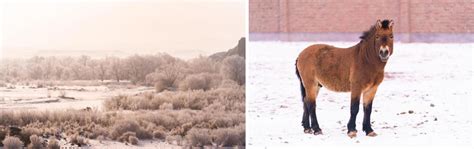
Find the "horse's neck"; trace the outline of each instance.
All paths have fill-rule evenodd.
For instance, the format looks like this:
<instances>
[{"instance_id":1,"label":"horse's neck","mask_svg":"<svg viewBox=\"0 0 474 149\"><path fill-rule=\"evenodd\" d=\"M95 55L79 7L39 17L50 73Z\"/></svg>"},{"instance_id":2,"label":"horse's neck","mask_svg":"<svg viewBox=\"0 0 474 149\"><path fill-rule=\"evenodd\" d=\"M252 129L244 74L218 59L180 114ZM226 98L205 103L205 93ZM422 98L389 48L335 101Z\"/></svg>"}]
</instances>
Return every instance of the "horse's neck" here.
<instances>
[{"instance_id":1,"label":"horse's neck","mask_svg":"<svg viewBox=\"0 0 474 149\"><path fill-rule=\"evenodd\" d=\"M373 68L375 72L376 71L383 71L386 63L381 62L377 55L373 46L367 41L361 41L355 46L354 47L357 52L354 53L356 53L355 57L356 57L355 61L359 61L359 63L364 65L365 66L369 66L364 68Z\"/></svg>"}]
</instances>

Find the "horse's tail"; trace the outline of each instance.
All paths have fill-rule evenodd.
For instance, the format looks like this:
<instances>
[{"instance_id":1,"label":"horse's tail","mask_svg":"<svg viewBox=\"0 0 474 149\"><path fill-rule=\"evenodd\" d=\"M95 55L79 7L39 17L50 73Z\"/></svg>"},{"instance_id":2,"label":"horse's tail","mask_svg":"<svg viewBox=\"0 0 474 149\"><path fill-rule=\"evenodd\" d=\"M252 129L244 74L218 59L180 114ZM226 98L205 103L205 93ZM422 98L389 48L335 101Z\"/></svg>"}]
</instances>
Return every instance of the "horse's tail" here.
<instances>
[{"instance_id":1,"label":"horse's tail","mask_svg":"<svg viewBox=\"0 0 474 149\"><path fill-rule=\"evenodd\" d=\"M300 84L300 89L303 102L304 102L304 98L306 97L306 93L305 88L303 85L299 71L297 65L297 61L299 60L296 60L295 64L296 74L299 80Z\"/></svg>"}]
</instances>

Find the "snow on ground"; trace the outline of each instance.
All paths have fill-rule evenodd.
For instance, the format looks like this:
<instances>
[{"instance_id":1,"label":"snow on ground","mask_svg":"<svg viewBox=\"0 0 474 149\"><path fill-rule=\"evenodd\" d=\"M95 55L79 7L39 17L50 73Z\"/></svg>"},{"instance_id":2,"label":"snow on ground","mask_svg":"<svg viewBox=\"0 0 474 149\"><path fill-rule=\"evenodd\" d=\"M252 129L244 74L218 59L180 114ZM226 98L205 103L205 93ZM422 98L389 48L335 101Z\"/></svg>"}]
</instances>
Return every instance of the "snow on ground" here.
<instances>
[{"instance_id":1,"label":"snow on ground","mask_svg":"<svg viewBox=\"0 0 474 149\"><path fill-rule=\"evenodd\" d=\"M165 142L153 140L140 140L137 145L126 144L121 142L107 140L103 141L93 140L89 140L90 145L93 146L90 148L103 149L133 149L137 148L156 149L179 149L183 148L183 147Z\"/></svg>"},{"instance_id":2,"label":"snow on ground","mask_svg":"<svg viewBox=\"0 0 474 149\"><path fill-rule=\"evenodd\" d=\"M103 101L109 98L120 95L132 95L148 91L153 91L155 88L142 86L132 87L128 87L124 86L120 87L115 87L102 85L92 86L79 86L73 85L37 88L30 86L18 85L13 88L4 87L0 87L0 109L41 109L83 109L87 107L94 108L101 110ZM67 97L68 98L61 98L61 94Z\"/></svg>"},{"instance_id":3,"label":"snow on ground","mask_svg":"<svg viewBox=\"0 0 474 149\"><path fill-rule=\"evenodd\" d=\"M358 133L356 138L350 139L347 135L346 125L349 118L349 93L338 93L322 88L317 99L317 113L319 124L323 131L323 135L316 136L303 133L301 122L303 112L298 80L295 74L295 60L300 51L314 43L300 42L249 42L248 46L247 97L247 125L246 130L248 147L279 147L288 145L297 146L332 145L368 144L381 145L447 145L451 144L462 145L471 145L472 135L472 59L472 52L474 44L451 44L395 43L394 52L385 68L386 75L384 80L380 86L374 100L372 116L371 117L373 128L378 135L374 138L365 136L362 130L362 123L363 111L360 110L356 122ZM349 43L333 42L328 44L343 47L348 47L357 43ZM410 109L413 113L409 114Z\"/></svg>"}]
</instances>

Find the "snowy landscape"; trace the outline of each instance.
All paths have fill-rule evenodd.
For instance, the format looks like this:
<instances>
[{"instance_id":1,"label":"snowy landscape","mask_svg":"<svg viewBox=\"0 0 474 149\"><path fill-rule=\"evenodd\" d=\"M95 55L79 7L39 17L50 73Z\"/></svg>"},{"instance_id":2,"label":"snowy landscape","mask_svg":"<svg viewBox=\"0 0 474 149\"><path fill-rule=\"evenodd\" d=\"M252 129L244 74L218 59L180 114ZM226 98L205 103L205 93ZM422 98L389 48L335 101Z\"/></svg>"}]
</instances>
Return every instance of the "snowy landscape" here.
<instances>
[{"instance_id":1,"label":"snowy landscape","mask_svg":"<svg viewBox=\"0 0 474 149\"><path fill-rule=\"evenodd\" d=\"M356 138L350 139L347 135L347 124L350 115L349 108L350 93L339 93L330 91L323 87L316 101L316 110L318 121L323 133L316 136L304 133L301 124L301 119L303 111L298 79L295 74L295 60L300 51L312 44L321 43L329 44L338 47L348 47L356 44L356 42L249 42L248 46L247 101L247 143L248 147L304 146L309 147L316 145L351 145L355 144L386 145L472 145L472 137L472 53L474 44L470 43L460 44L434 43L394 43L394 52L385 68L385 78L379 87L374 100L372 115L372 126L378 136L368 138L362 130L362 124L363 110L359 111L356 123L358 133Z\"/></svg>"},{"instance_id":2,"label":"snowy landscape","mask_svg":"<svg viewBox=\"0 0 474 149\"><path fill-rule=\"evenodd\" d=\"M0 148L13 149L25 147L32 148L126 148L141 148L230 147L241 148L245 147L245 40L241 37L236 46L226 51L218 52L208 56L200 56L189 60L185 60L163 53L151 55L132 55L124 58L112 57L94 58L85 55L76 57L35 56L27 59L17 58L0 60Z\"/></svg>"}]
</instances>

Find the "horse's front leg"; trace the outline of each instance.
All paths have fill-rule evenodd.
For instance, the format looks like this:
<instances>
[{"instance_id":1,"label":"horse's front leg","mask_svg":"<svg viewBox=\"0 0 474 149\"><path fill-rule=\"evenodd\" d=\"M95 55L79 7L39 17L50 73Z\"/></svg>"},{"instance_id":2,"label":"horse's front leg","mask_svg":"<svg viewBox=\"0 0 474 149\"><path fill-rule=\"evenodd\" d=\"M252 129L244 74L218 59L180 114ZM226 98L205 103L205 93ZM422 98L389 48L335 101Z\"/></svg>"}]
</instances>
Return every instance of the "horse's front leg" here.
<instances>
[{"instance_id":1,"label":"horse's front leg","mask_svg":"<svg viewBox=\"0 0 474 149\"><path fill-rule=\"evenodd\" d=\"M371 126L370 115L371 117L372 106L373 100L377 90L377 86L374 86L363 93L363 101L364 113L363 126L363 130L366 134L368 136L375 136L377 135L374 131Z\"/></svg>"},{"instance_id":2,"label":"horse's front leg","mask_svg":"<svg viewBox=\"0 0 474 149\"><path fill-rule=\"evenodd\" d=\"M349 121L347 125L348 131L348 136L351 138L356 137L357 133L356 126L356 119L359 109L360 102L360 98L361 92L359 88L353 88L351 92L350 113L350 117Z\"/></svg>"}]
</instances>

